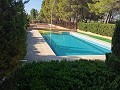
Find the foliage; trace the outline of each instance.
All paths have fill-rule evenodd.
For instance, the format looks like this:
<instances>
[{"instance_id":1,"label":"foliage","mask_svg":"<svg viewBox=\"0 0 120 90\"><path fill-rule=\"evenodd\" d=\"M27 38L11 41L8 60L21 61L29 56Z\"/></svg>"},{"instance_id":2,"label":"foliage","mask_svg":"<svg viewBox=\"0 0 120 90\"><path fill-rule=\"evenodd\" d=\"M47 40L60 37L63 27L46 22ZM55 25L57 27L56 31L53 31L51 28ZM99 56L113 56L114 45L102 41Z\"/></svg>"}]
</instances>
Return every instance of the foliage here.
<instances>
[{"instance_id":1,"label":"foliage","mask_svg":"<svg viewBox=\"0 0 120 90\"><path fill-rule=\"evenodd\" d=\"M76 22L81 19L81 20L85 19L89 17L88 14L92 14L89 12L89 9L87 3L91 1L92 0L86 0L88 1L84 0L43 0L41 11L40 10L41 14L40 12L41 16L40 17L44 19L45 18L47 19L48 23L50 23L51 13L52 15L52 20L55 21L55 20L60 22L63 21L69 22L73 21L71 22Z\"/></svg>"},{"instance_id":2,"label":"foliage","mask_svg":"<svg viewBox=\"0 0 120 90\"><path fill-rule=\"evenodd\" d=\"M112 38L112 53L108 54L106 54L106 62L108 66L117 71L120 71L120 21L117 21L116 24L114 34Z\"/></svg>"},{"instance_id":3,"label":"foliage","mask_svg":"<svg viewBox=\"0 0 120 90\"><path fill-rule=\"evenodd\" d=\"M88 4L91 10L91 12L95 12L97 14L104 13L108 12L112 9L114 0L102 0L96 1L98 0L92 0L94 3L91 4L91 3Z\"/></svg>"},{"instance_id":4,"label":"foliage","mask_svg":"<svg viewBox=\"0 0 120 90\"><path fill-rule=\"evenodd\" d=\"M9 74L18 64L20 59L24 59L23 58L26 52L26 33L27 21L26 17L27 19L24 9L24 5L22 0L0 0L0 76L1 78L7 75L9 75Z\"/></svg>"},{"instance_id":5,"label":"foliage","mask_svg":"<svg viewBox=\"0 0 120 90\"><path fill-rule=\"evenodd\" d=\"M87 23L79 22L78 29L82 30L87 32L87 31L98 34L105 36L109 36L112 37L114 31L115 25L113 24L109 24L95 23Z\"/></svg>"},{"instance_id":6,"label":"foliage","mask_svg":"<svg viewBox=\"0 0 120 90\"><path fill-rule=\"evenodd\" d=\"M115 56L120 57L120 21L117 21L116 24L114 34L112 40L112 52Z\"/></svg>"},{"instance_id":7,"label":"foliage","mask_svg":"<svg viewBox=\"0 0 120 90\"><path fill-rule=\"evenodd\" d=\"M104 23L108 23L114 14L116 12L120 10L119 7L120 9L119 3L120 5L120 1L118 0L92 0L92 2L90 3L88 3L88 5L90 9L91 12L95 12L97 15L106 16L102 18L104 18Z\"/></svg>"},{"instance_id":8,"label":"foliage","mask_svg":"<svg viewBox=\"0 0 120 90\"><path fill-rule=\"evenodd\" d=\"M50 22L50 13L51 13L50 7L52 6L50 5L50 0L43 0L43 2L42 2L42 7L41 7L42 8L39 15L41 14L41 16L40 17L47 20L48 23ZM41 13L42 13L42 14Z\"/></svg>"},{"instance_id":9,"label":"foliage","mask_svg":"<svg viewBox=\"0 0 120 90\"><path fill-rule=\"evenodd\" d=\"M77 23L75 22L81 21L85 21L85 22L93 20L96 21L101 20L102 22L104 18L104 22L107 23L114 18L111 18L115 16L113 15L120 10L119 8L120 6L119 7L120 1L118 0L43 0L41 10L40 16L44 21L45 19L49 22L47 23L50 23L51 14L54 22L55 21L61 22L61 20L63 21L70 22L74 22L77 28Z\"/></svg>"},{"instance_id":10,"label":"foliage","mask_svg":"<svg viewBox=\"0 0 120 90\"><path fill-rule=\"evenodd\" d=\"M49 30L48 31L44 30L39 30L40 35L41 34L45 34L50 33L52 32Z\"/></svg>"},{"instance_id":11,"label":"foliage","mask_svg":"<svg viewBox=\"0 0 120 90\"><path fill-rule=\"evenodd\" d=\"M118 90L120 87L120 77L118 76L107 67L104 62L100 61L92 61L82 60L78 60L76 61L53 61L45 62L43 61L35 63L35 62L27 64L20 69L15 73L13 78L17 81L17 84L19 84L18 89L19 90L23 90L27 88L29 90L89 90L109 90L113 89L114 90Z\"/></svg>"},{"instance_id":12,"label":"foliage","mask_svg":"<svg viewBox=\"0 0 120 90\"><path fill-rule=\"evenodd\" d=\"M106 56L106 61L105 61L107 65L111 68L116 71L120 71L120 58L111 53L107 53Z\"/></svg>"},{"instance_id":13,"label":"foliage","mask_svg":"<svg viewBox=\"0 0 120 90\"><path fill-rule=\"evenodd\" d=\"M36 20L38 15L38 11L35 9L31 9L30 14L30 19L32 22L33 24L35 19Z\"/></svg>"},{"instance_id":14,"label":"foliage","mask_svg":"<svg viewBox=\"0 0 120 90\"><path fill-rule=\"evenodd\" d=\"M30 15L27 14L27 27L31 26L30 25Z\"/></svg>"},{"instance_id":15,"label":"foliage","mask_svg":"<svg viewBox=\"0 0 120 90\"><path fill-rule=\"evenodd\" d=\"M42 22L46 22L47 21L45 16L44 15L43 11L40 11L38 14L38 20L40 20Z\"/></svg>"}]
</instances>

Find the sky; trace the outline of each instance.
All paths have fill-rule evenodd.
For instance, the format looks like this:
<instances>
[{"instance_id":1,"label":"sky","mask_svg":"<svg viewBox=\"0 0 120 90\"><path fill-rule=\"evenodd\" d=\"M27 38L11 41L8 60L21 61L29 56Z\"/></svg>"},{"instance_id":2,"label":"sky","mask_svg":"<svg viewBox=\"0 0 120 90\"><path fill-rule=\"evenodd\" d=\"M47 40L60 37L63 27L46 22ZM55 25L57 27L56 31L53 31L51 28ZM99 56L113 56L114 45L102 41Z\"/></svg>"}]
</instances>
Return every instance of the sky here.
<instances>
[{"instance_id":1,"label":"sky","mask_svg":"<svg viewBox=\"0 0 120 90\"><path fill-rule=\"evenodd\" d=\"M25 9L28 14L30 14L30 10L33 8L38 10L39 11L40 11L42 2L42 0L31 0L26 4L25 5Z\"/></svg>"}]
</instances>

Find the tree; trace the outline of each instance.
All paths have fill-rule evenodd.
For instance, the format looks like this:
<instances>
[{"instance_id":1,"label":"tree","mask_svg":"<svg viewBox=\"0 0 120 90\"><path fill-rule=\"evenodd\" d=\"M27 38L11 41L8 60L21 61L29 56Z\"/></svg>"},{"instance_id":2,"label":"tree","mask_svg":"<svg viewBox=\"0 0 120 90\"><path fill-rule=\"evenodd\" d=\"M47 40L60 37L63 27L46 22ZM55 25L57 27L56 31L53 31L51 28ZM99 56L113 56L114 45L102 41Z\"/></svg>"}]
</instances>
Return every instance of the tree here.
<instances>
[{"instance_id":1,"label":"tree","mask_svg":"<svg viewBox=\"0 0 120 90\"><path fill-rule=\"evenodd\" d=\"M73 13L72 16L74 19L76 27L75 28L77 31L77 27L78 19L85 19L86 17L87 14L88 16L89 9L87 3L89 0L88 1L84 0L71 0L71 5L70 3L72 10Z\"/></svg>"},{"instance_id":2,"label":"tree","mask_svg":"<svg viewBox=\"0 0 120 90\"><path fill-rule=\"evenodd\" d=\"M40 11L38 15L38 20L43 21L41 22L46 22L47 21L44 15L43 11Z\"/></svg>"},{"instance_id":3,"label":"tree","mask_svg":"<svg viewBox=\"0 0 120 90\"><path fill-rule=\"evenodd\" d=\"M92 3L88 3L89 7L91 10L91 12L95 12L97 15L101 15L105 16L104 23L108 23L112 17L112 12L113 14L114 10L119 9L119 7L118 3L120 3L120 1L118 0L92 0Z\"/></svg>"},{"instance_id":4,"label":"tree","mask_svg":"<svg viewBox=\"0 0 120 90\"><path fill-rule=\"evenodd\" d=\"M38 14L38 11L35 9L31 9L30 14L30 18L32 22L33 24L34 22L37 18Z\"/></svg>"},{"instance_id":5,"label":"tree","mask_svg":"<svg viewBox=\"0 0 120 90\"><path fill-rule=\"evenodd\" d=\"M0 0L0 15L1 13L0 18L0 77L1 77L0 79L4 77L5 76L9 75L19 64L21 62L18 60L22 60L24 57L26 53L26 32L27 22L27 18L24 8L24 3L26 3L21 0Z\"/></svg>"},{"instance_id":6,"label":"tree","mask_svg":"<svg viewBox=\"0 0 120 90\"><path fill-rule=\"evenodd\" d=\"M90 14L89 11L88 4L86 4L92 0L43 0L42 7L41 11L39 12L42 12L44 15L45 16L41 15L42 17L47 19L48 22L50 22L51 15L51 11L52 11L53 21L57 21L60 22L62 21L69 22L69 26L71 26L71 18L76 25L76 28L74 29L77 29L77 24L78 20L82 19L80 20L82 21L84 19L88 18L88 14ZM54 3L55 1L55 5Z\"/></svg>"},{"instance_id":7,"label":"tree","mask_svg":"<svg viewBox=\"0 0 120 90\"><path fill-rule=\"evenodd\" d=\"M50 9L51 11L50 6L50 0L43 0L41 10L40 12L43 12L44 15L41 14L41 17L46 19L49 24L50 22Z\"/></svg>"},{"instance_id":8,"label":"tree","mask_svg":"<svg viewBox=\"0 0 120 90\"><path fill-rule=\"evenodd\" d=\"M81 21L86 18L87 14L88 16L89 9L87 3L88 1L89 3L89 0L85 1L87 0L63 0L58 3L62 3L57 7L61 8L59 10L59 12L62 12L61 17L62 15L62 19L63 19L68 22L68 21L71 22L71 19L75 24L75 31L77 28L77 24L80 19L81 19Z\"/></svg>"}]
</instances>

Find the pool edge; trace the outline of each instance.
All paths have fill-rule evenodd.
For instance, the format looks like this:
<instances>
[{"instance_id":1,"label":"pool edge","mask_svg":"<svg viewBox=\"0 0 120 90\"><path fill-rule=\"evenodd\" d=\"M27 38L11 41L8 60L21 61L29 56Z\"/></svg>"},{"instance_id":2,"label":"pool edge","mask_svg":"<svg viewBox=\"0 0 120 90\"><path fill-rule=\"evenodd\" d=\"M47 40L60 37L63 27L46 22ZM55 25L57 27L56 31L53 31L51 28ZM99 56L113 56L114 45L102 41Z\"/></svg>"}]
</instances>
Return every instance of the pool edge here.
<instances>
[{"instance_id":1,"label":"pool edge","mask_svg":"<svg viewBox=\"0 0 120 90\"><path fill-rule=\"evenodd\" d=\"M54 60L60 60L64 59L69 60L77 60L81 59L94 60L100 60L104 61L106 59L105 55L80 55L66 56L56 56L56 55L47 42L45 41L48 46L50 49L55 55L51 56L47 56L40 59L44 59L42 60L46 59L51 60L49 59ZM45 40L41 34L40 34L43 39ZM47 48L45 47L43 46L43 48Z\"/></svg>"}]
</instances>

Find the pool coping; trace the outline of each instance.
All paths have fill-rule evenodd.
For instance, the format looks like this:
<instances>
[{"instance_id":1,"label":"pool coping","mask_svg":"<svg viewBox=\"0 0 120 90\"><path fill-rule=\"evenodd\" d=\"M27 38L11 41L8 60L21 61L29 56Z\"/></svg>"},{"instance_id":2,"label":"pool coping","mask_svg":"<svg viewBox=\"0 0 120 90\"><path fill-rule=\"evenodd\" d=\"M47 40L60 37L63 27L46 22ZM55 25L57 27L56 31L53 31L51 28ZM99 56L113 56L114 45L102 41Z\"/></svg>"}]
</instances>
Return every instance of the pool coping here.
<instances>
[{"instance_id":1,"label":"pool coping","mask_svg":"<svg viewBox=\"0 0 120 90\"><path fill-rule=\"evenodd\" d=\"M87 60L91 59L95 60L96 59L105 60L106 59L105 55L71 55L69 56L55 56L60 58L55 58L52 59L57 59L62 58L63 59L67 59L71 60L76 59L89 59ZM108 46L107 49L111 47L111 44L107 42L96 39L85 35L81 34L83 39L84 37L85 39L85 37L89 39L88 40L90 39L96 41L92 43L95 44L95 42L100 43L102 47L102 44L104 47L104 45ZM68 32L72 35L73 33L79 35L80 35L80 34L76 32ZM74 36L74 35L73 34L73 36ZM79 38L79 37L78 36L78 38ZM51 47L50 46L50 48L51 48ZM105 46L105 48L106 48L106 47ZM87 39L86 39L86 40L87 40Z\"/></svg>"},{"instance_id":2,"label":"pool coping","mask_svg":"<svg viewBox=\"0 0 120 90\"><path fill-rule=\"evenodd\" d=\"M94 44L107 49L111 49L111 43L107 42L94 38L91 37L86 35L75 32L70 32L70 36L71 35L75 37L80 38L86 41L90 41L89 42ZM98 44L99 44L100 45L98 45Z\"/></svg>"},{"instance_id":3,"label":"pool coping","mask_svg":"<svg viewBox=\"0 0 120 90\"><path fill-rule=\"evenodd\" d=\"M55 56L55 54L49 46L42 36L39 32L38 30L28 30L27 33L28 33L27 36L27 51L26 55L24 59L28 61L34 61L39 60L44 57L51 56Z\"/></svg>"},{"instance_id":4,"label":"pool coping","mask_svg":"<svg viewBox=\"0 0 120 90\"><path fill-rule=\"evenodd\" d=\"M81 59L94 60L100 60L104 61L106 59L105 55L83 55L67 56L56 56L52 49L51 48L47 43L40 33L39 32L38 30L30 30L32 31L28 31L28 35L27 42L28 46L27 47L27 53L25 59L29 62L33 61L37 61L44 60L42 61L55 60L77 60ZM34 42L34 39L38 38L36 39L38 39L37 43ZM35 48L35 50L32 49ZM35 54L33 53L36 52Z\"/></svg>"}]
</instances>

